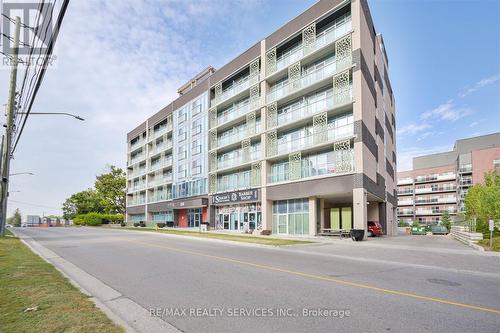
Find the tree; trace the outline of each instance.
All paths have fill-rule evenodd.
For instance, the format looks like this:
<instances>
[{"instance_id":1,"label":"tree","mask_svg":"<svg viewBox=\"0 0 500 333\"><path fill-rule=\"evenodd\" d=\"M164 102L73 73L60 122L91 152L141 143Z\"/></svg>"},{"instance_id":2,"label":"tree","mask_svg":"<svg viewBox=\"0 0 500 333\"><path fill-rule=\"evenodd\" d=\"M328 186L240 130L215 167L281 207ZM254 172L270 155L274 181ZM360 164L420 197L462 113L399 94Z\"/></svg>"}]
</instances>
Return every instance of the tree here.
<instances>
[{"instance_id":1,"label":"tree","mask_svg":"<svg viewBox=\"0 0 500 333\"><path fill-rule=\"evenodd\" d=\"M451 218L448 211L446 211L442 214L441 219L441 224L449 230L451 229Z\"/></svg>"},{"instance_id":2,"label":"tree","mask_svg":"<svg viewBox=\"0 0 500 333\"><path fill-rule=\"evenodd\" d=\"M476 230L479 232L487 233L488 227L488 220L491 219L496 220L500 219L500 175L493 171L485 173L485 180L483 184L476 184L469 189L465 199L465 209L467 218L473 219L477 219Z\"/></svg>"},{"instance_id":3,"label":"tree","mask_svg":"<svg viewBox=\"0 0 500 333\"><path fill-rule=\"evenodd\" d=\"M116 214L118 213L123 214L125 211L126 183L126 174L121 168L111 165L109 168L109 172L102 174L96 177L95 186L96 192L100 199L104 212L108 214Z\"/></svg>"},{"instance_id":4,"label":"tree","mask_svg":"<svg viewBox=\"0 0 500 333\"><path fill-rule=\"evenodd\" d=\"M84 214L92 212L96 212L103 213L104 209L100 197L95 190L89 189L84 191L78 192L74 194L63 203L63 215L65 219L73 219L76 215L80 214Z\"/></svg>"},{"instance_id":5,"label":"tree","mask_svg":"<svg viewBox=\"0 0 500 333\"><path fill-rule=\"evenodd\" d=\"M22 218L21 214L18 208L15 209L13 216L7 219L7 223L12 225L16 227L20 227Z\"/></svg>"}]
</instances>

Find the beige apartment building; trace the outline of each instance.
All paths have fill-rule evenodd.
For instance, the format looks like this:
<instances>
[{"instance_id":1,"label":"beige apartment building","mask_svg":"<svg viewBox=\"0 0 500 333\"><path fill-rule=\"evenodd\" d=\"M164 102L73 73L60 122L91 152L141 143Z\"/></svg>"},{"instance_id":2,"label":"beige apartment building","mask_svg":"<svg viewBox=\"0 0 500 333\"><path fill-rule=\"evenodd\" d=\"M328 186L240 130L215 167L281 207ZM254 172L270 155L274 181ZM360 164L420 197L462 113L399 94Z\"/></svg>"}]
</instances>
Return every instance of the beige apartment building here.
<instances>
[{"instance_id":1,"label":"beige apartment building","mask_svg":"<svg viewBox=\"0 0 500 333\"><path fill-rule=\"evenodd\" d=\"M379 221L388 235L395 234L397 225L396 208L395 101L389 78L389 63L382 35L376 33L366 0L321 0L308 9L219 69L209 67L179 89L179 97L128 134L128 168L127 219L129 223L141 221L151 224L162 222L179 227L195 228L205 221L214 229L239 232L269 230L274 234L297 235L317 235L326 229L367 229L367 221Z\"/></svg>"},{"instance_id":2,"label":"beige apartment building","mask_svg":"<svg viewBox=\"0 0 500 333\"><path fill-rule=\"evenodd\" d=\"M452 216L465 211L464 200L469 188L475 184L484 182L484 173L493 170L500 172L500 133L493 134L457 140L452 151L413 158L413 170L398 172L397 192L398 196L398 220L402 222L409 222L415 221L426 224L437 223L446 210Z\"/></svg>"}]
</instances>

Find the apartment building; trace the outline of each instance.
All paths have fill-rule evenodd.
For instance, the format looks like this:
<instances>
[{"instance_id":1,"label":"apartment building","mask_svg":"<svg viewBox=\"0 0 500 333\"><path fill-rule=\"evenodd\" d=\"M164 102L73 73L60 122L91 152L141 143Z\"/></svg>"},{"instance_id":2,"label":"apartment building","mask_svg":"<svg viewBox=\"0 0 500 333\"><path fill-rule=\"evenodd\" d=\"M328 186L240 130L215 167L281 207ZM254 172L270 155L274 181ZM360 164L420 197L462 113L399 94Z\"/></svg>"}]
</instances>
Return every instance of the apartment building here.
<instances>
[{"instance_id":1,"label":"apartment building","mask_svg":"<svg viewBox=\"0 0 500 333\"><path fill-rule=\"evenodd\" d=\"M465 211L464 200L469 187L475 184L483 182L485 172L496 170L500 172L500 133L493 134L457 140L452 151L413 158L413 170L398 172L397 192L398 198L398 220L404 222L417 221L421 223L429 224L438 222L445 211L449 212L452 216Z\"/></svg>"},{"instance_id":2,"label":"apartment building","mask_svg":"<svg viewBox=\"0 0 500 333\"><path fill-rule=\"evenodd\" d=\"M179 89L179 97L128 134L128 164L127 221L164 222L177 227L197 227L202 222L208 222L213 229L231 231L270 230L275 234L300 235L317 235L327 229L367 229L367 221L379 221L388 235L394 234L396 227L396 208L395 101L388 74L388 60L382 36L376 33L366 1L321 0L297 17L254 45L218 70L209 67Z\"/></svg>"}]
</instances>

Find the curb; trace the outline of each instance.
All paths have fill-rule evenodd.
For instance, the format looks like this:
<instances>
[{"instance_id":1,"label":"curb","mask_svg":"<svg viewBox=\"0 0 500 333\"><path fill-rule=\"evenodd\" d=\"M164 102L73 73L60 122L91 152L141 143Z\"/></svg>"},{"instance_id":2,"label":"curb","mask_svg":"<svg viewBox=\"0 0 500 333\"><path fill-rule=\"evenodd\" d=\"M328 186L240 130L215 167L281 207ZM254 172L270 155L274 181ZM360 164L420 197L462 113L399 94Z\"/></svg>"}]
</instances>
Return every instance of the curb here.
<instances>
[{"instance_id":1,"label":"curb","mask_svg":"<svg viewBox=\"0 0 500 333\"><path fill-rule=\"evenodd\" d=\"M14 235L34 253L53 266L77 288L91 300L98 308L104 312L113 323L124 328L127 333L146 332L170 332L175 333L180 332L177 328L166 322L149 314L149 311L140 305L86 272L42 245L31 237L19 233L13 232Z\"/></svg>"}]
</instances>

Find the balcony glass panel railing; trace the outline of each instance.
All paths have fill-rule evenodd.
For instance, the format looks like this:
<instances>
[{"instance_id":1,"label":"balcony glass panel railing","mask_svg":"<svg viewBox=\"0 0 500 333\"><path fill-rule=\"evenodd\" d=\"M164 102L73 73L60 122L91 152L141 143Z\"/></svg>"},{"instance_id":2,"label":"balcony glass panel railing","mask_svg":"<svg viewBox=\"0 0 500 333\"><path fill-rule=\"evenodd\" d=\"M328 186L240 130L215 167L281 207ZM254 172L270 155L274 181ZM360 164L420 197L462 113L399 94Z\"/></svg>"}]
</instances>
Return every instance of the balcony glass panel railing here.
<instances>
[{"instance_id":1,"label":"balcony glass panel railing","mask_svg":"<svg viewBox=\"0 0 500 333\"><path fill-rule=\"evenodd\" d=\"M227 109L222 112L218 114L216 126L226 123L240 116L249 112L250 110L250 103L246 103L237 107L233 106L231 108Z\"/></svg>"},{"instance_id":2,"label":"balcony glass panel railing","mask_svg":"<svg viewBox=\"0 0 500 333\"><path fill-rule=\"evenodd\" d=\"M291 93L299 90L333 75L336 70L336 65L335 61L334 61L324 67L315 70L302 76L298 84L295 82L290 82L278 88L273 88L271 87L270 91L267 95L267 103L275 101Z\"/></svg>"},{"instance_id":3,"label":"balcony glass panel railing","mask_svg":"<svg viewBox=\"0 0 500 333\"><path fill-rule=\"evenodd\" d=\"M349 157L347 160L344 156L342 163L342 171L339 171L338 167L335 162L316 165L311 165L308 160L302 160L301 163L300 175L300 179L318 176L330 175L343 174L354 171L354 154L353 150L347 150L342 153L346 153ZM280 163L280 168L274 170L268 178L268 183L274 183L286 181L290 180L290 162Z\"/></svg>"},{"instance_id":4,"label":"balcony glass panel railing","mask_svg":"<svg viewBox=\"0 0 500 333\"><path fill-rule=\"evenodd\" d=\"M399 179L397 183L399 185L408 185L413 183L413 179L411 178L402 178L404 179Z\"/></svg>"},{"instance_id":5,"label":"balcony glass panel railing","mask_svg":"<svg viewBox=\"0 0 500 333\"><path fill-rule=\"evenodd\" d=\"M141 139L139 140L138 140L133 143L129 144L129 150L132 150L137 148L145 144L145 140Z\"/></svg>"},{"instance_id":6,"label":"balcony glass panel railing","mask_svg":"<svg viewBox=\"0 0 500 333\"><path fill-rule=\"evenodd\" d=\"M404 195L413 194L413 190L411 189L407 189L403 190L398 190L397 193L399 195Z\"/></svg>"},{"instance_id":7,"label":"balcony glass panel railing","mask_svg":"<svg viewBox=\"0 0 500 333\"><path fill-rule=\"evenodd\" d=\"M163 158L158 161L158 162L150 164L149 171L153 171L161 168L171 166L172 164L172 157L168 157L170 158Z\"/></svg>"},{"instance_id":8,"label":"balcony glass panel railing","mask_svg":"<svg viewBox=\"0 0 500 333\"><path fill-rule=\"evenodd\" d=\"M398 210L397 215L413 215L413 210Z\"/></svg>"},{"instance_id":9,"label":"balcony glass panel railing","mask_svg":"<svg viewBox=\"0 0 500 333\"><path fill-rule=\"evenodd\" d=\"M170 200L172 199L172 195L171 192L159 191L158 192L154 192L154 194L148 197L148 203L158 202L163 201Z\"/></svg>"},{"instance_id":10,"label":"balcony glass panel railing","mask_svg":"<svg viewBox=\"0 0 500 333\"><path fill-rule=\"evenodd\" d=\"M467 173L472 172L472 165L470 164L466 165L464 165L460 166L459 171L461 173Z\"/></svg>"},{"instance_id":11,"label":"balcony glass panel railing","mask_svg":"<svg viewBox=\"0 0 500 333\"><path fill-rule=\"evenodd\" d=\"M143 168L135 169L127 175L129 179L137 177L146 173L146 169L145 167Z\"/></svg>"},{"instance_id":12,"label":"balcony glass panel railing","mask_svg":"<svg viewBox=\"0 0 500 333\"><path fill-rule=\"evenodd\" d=\"M260 158L260 150L258 150L250 153L248 158L244 158L244 157L241 153L239 156L231 158L219 159L217 161L217 170L234 167L237 166L257 160Z\"/></svg>"},{"instance_id":13,"label":"balcony glass panel railing","mask_svg":"<svg viewBox=\"0 0 500 333\"><path fill-rule=\"evenodd\" d=\"M150 137L149 135L150 140L155 139L165 134L171 130L172 129L172 125L165 125L163 126L162 126L150 133Z\"/></svg>"},{"instance_id":14,"label":"balcony glass panel railing","mask_svg":"<svg viewBox=\"0 0 500 333\"><path fill-rule=\"evenodd\" d=\"M132 206L141 205L145 204L145 198L143 197L137 197L135 198L134 198L127 200L127 206Z\"/></svg>"},{"instance_id":15,"label":"balcony glass panel railing","mask_svg":"<svg viewBox=\"0 0 500 333\"><path fill-rule=\"evenodd\" d=\"M258 81L258 77L260 77L260 72L258 76L256 76L257 80L256 79L254 83L252 79L251 81L249 75L244 78L241 79L236 82L229 87L223 90L221 95L218 97L211 100L211 104L212 106L217 104L232 97L241 92L244 90L249 88L251 84L259 82Z\"/></svg>"},{"instance_id":16,"label":"balcony glass panel railing","mask_svg":"<svg viewBox=\"0 0 500 333\"><path fill-rule=\"evenodd\" d=\"M400 206L409 205L413 205L413 200L398 200L398 205Z\"/></svg>"},{"instance_id":17,"label":"balcony glass panel railing","mask_svg":"<svg viewBox=\"0 0 500 333\"><path fill-rule=\"evenodd\" d=\"M284 154L299 149L303 149L311 147L319 144L338 140L350 137L354 135L354 128L353 124L350 124L339 127L333 128L327 128L327 136L325 142L318 142L318 140L315 140L315 136L321 137L322 133L302 133L297 137L293 137L293 135L287 135L277 140L277 155ZM327 126L330 127L330 124Z\"/></svg>"},{"instance_id":18,"label":"balcony glass panel railing","mask_svg":"<svg viewBox=\"0 0 500 333\"><path fill-rule=\"evenodd\" d=\"M149 153L150 155L159 153L160 152L164 151L171 148L172 146L172 141L170 140L168 140L158 145L154 145L149 151Z\"/></svg>"},{"instance_id":19,"label":"balcony glass panel railing","mask_svg":"<svg viewBox=\"0 0 500 333\"><path fill-rule=\"evenodd\" d=\"M340 23L335 25L323 32L317 35L315 44L312 47L312 51L317 50L333 42L338 38L350 31L351 31L352 27L350 16ZM302 45L298 45L297 47L285 53L277 58L276 67L277 71L281 70L298 61L304 57L304 51Z\"/></svg>"},{"instance_id":20,"label":"balcony glass panel railing","mask_svg":"<svg viewBox=\"0 0 500 333\"><path fill-rule=\"evenodd\" d=\"M145 159L145 154L143 153L135 155L129 159L129 161L128 165L129 165L133 164L137 162Z\"/></svg>"},{"instance_id":21,"label":"balcony glass panel railing","mask_svg":"<svg viewBox=\"0 0 500 333\"><path fill-rule=\"evenodd\" d=\"M284 113L278 113L277 120L277 126L281 126L288 123L326 111L331 109L335 107L333 96L329 96L322 99L309 104L306 102L301 103L300 106L288 112Z\"/></svg>"},{"instance_id":22,"label":"balcony glass panel railing","mask_svg":"<svg viewBox=\"0 0 500 333\"><path fill-rule=\"evenodd\" d=\"M156 177L153 179L148 181L148 185L149 187L154 186L163 185L167 183L172 182L172 175L170 174L169 176L161 177Z\"/></svg>"},{"instance_id":23,"label":"balcony glass panel railing","mask_svg":"<svg viewBox=\"0 0 500 333\"><path fill-rule=\"evenodd\" d=\"M217 147L220 148L220 147L235 143L247 137L252 135L250 131L248 126L243 126L245 127L238 128L235 130L230 134L223 135L218 137L217 140ZM256 134L260 133L260 123L259 123L255 125L254 133Z\"/></svg>"},{"instance_id":24,"label":"balcony glass panel railing","mask_svg":"<svg viewBox=\"0 0 500 333\"><path fill-rule=\"evenodd\" d=\"M128 191L131 192L145 189L146 187L146 182L144 181L145 182L140 182L132 184L129 188Z\"/></svg>"},{"instance_id":25,"label":"balcony glass panel railing","mask_svg":"<svg viewBox=\"0 0 500 333\"><path fill-rule=\"evenodd\" d=\"M225 176L219 177L217 184L217 192L232 191L232 190L243 189L251 187L251 171L247 171L243 172L240 172L229 176Z\"/></svg>"}]
</instances>

